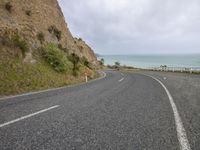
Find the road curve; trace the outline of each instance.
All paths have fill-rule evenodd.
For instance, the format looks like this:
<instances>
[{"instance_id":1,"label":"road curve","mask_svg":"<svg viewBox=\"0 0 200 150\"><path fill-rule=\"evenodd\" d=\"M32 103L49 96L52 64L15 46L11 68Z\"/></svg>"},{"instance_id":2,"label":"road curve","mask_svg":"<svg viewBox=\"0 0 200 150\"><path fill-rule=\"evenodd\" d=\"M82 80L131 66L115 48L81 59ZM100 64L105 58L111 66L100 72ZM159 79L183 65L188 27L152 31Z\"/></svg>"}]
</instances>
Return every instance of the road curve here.
<instances>
[{"instance_id":1,"label":"road curve","mask_svg":"<svg viewBox=\"0 0 200 150\"><path fill-rule=\"evenodd\" d=\"M131 150L150 149L154 150L159 149L165 150L182 149L177 136L176 124L173 111L167 93L157 81L145 75L133 73L123 73L110 71L106 71L106 77L96 81L72 87L68 87L52 91L21 96L3 100L0 101L0 149L3 150L11 149L16 150L31 149L36 150L44 149L48 150L61 149L82 149L86 150L101 149L106 149L116 150L120 149ZM184 127L185 122L182 123ZM186 134L188 132L186 127ZM196 148L191 145L192 148Z\"/></svg>"}]
</instances>

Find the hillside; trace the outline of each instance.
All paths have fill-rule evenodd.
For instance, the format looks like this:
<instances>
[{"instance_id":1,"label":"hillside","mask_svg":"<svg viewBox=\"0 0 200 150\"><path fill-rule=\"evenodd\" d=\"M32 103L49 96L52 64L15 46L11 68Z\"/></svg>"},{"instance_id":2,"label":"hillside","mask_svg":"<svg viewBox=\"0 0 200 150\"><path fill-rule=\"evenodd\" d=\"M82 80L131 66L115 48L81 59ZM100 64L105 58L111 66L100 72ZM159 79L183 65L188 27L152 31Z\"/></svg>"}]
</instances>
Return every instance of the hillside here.
<instances>
[{"instance_id":1,"label":"hillside","mask_svg":"<svg viewBox=\"0 0 200 150\"><path fill-rule=\"evenodd\" d=\"M94 77L95 72L94 70L98 65L97 59L92 49L80 38L74 38L68 28L57 0L36 0L32 1L24 0L1 0L0 3L0 72L1 70L0 79L0 95L6 95L20 93L35 90L66 85L79 82L83 80L83 76L86 71L91 75L91 78Z\"/></svg>"}]
</instances>

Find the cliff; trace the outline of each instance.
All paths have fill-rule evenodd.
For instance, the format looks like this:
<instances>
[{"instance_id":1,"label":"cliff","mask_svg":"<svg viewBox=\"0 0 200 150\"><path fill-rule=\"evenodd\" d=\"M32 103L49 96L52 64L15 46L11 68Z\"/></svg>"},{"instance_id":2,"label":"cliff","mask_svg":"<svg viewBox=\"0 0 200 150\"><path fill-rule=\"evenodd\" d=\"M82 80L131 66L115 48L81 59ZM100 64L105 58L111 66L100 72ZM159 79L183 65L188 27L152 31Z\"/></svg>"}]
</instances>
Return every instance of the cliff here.
<instances>
[{"instance_id":1,"label":"cliff","mask_svg":"<svg viewBox=\"0 0 200 150\"><path fill-rule=\"evenodd\" d=\"M71 84L79 83L85 81L85 74L87 73L89 79L95 78L97 75L95 69L98 65L97 59L92 49L81 39L74 38L68 28L61 10L58 4L57 0L0 0L0 96L10 95L35 91L56 87L65 86Z\"/></svg>"},{"instance_id":2,"label":"cliff","mask_svg":"<svg viewBox=\"0 0 200 150\"><path fill-rule=\"evenodd\" d=\"M34 50L43 46L49 43L55 43L67 51L67 53L75 53L79 56L85 56L88 60L88 61L94 63L92 64L97 64L97 60L92 49L84 42L77 39L74 39L68 28L63 15L60 7L57 0L32 0L34 1L26 0L1 0L0 3L0 42L3 43L6 38L16 34L26 40L28 45L28 50L25 54L24 60L28 62L28 61L32 61L32 54Z\"/></svg>"}]
</instances>

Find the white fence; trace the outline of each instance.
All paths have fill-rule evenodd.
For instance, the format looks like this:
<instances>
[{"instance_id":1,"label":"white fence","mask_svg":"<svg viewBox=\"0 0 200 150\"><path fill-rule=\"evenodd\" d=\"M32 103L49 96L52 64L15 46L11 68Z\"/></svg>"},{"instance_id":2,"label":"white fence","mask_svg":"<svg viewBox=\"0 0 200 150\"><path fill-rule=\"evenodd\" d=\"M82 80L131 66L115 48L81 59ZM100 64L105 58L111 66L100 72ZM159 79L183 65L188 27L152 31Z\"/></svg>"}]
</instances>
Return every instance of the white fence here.
<instances>
[{"instance_id":1,"label":"white fence","mask_svg":"<svg viewBox=\"0 0 200 150\"><path fill-rule=\"evenodd\" d=\"M200 67L152 67L148 68L145 68L149 70L150 69L151 70L158 71L173 72L182 72L195 73L199 73L200 71Z\"/></svg>"}]
</instances>

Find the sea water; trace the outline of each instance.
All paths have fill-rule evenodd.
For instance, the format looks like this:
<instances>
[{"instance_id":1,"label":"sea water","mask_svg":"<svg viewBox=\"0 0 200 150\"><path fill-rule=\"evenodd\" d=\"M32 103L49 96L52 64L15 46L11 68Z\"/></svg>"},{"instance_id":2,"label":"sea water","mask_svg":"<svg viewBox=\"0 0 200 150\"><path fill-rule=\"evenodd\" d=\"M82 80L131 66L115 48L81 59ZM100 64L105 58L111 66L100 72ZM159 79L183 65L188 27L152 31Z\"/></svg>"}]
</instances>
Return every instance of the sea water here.
<instances>
[{"instance_id":1,"label":"sea water","mask_svg":"<svg viewBox=\"0 0 200 150\"><path fill-rule=\"evenodd\" d=\"M98 59L104 58L103 59L105 60L105 64L108 65L114 65L114 63L118 61L121 65L134 66L132 67L144 68L159 67L162 65L167 65L167 67L183 67L200 68L200 54L186 54L182 55L178 54L170 55L160 55L156 54L158 55L101 55Z\"/></svg>"}]
</instances>

